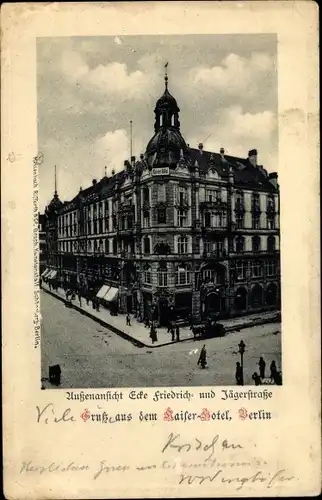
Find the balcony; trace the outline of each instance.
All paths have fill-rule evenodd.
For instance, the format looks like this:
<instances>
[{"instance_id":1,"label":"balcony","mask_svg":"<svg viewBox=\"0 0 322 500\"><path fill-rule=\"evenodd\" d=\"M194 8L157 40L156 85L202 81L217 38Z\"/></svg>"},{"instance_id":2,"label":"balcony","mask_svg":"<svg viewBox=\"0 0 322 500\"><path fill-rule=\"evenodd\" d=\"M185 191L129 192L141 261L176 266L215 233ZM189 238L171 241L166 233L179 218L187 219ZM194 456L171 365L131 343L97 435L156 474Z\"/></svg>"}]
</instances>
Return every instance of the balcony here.
<instances>
[{"instance_id":1,"label":"balcony","mask_svg":"<svg viewBox=\"0 0 322 500\"><path fill-rule=\"evenodd\" d=\"M122 203L120 203L119 210L120 213L125 214L129 214L134 213L134 211L135 207L131 201L125 201Z\"/></svg>"},{"instance_id":2,"label":"balcony","mask_svg":"<svg viewBox=\"0 0 322 500\"><path fill-rule=\"evenodd\" d=\"M220 201L222 200L216 199L218 200L210 201L204 201L200 203L200 209L201 211L208 210L213 210L217 212L222 212L226 211L228 206L226 202Z\"/></svg>"},{"instance_id":3,"label":"balcony","mask_svg":"<svg viewBox=\"0 0 322 500\"><path fill-rule=\"evenodd\" d=\"M207 250L204 250L203 255L202 255L204 259L223 260L227 258L227 252L224 248L223 250L213 250L208 252Z\"/></svg>"},{"instance_id":4,"label":"balcony","mask_svg":"<svg viewBox=\"0 0 322 500\"><path fill-rule=\"evenodd\" d=\"M213 227L215 226L204 226L204 225L200 228L202 229L202 233L207 235L214 234L222 233L228 231L228 229L227 222L225 225L219 226Z\"/></svg>"}]
</instances>

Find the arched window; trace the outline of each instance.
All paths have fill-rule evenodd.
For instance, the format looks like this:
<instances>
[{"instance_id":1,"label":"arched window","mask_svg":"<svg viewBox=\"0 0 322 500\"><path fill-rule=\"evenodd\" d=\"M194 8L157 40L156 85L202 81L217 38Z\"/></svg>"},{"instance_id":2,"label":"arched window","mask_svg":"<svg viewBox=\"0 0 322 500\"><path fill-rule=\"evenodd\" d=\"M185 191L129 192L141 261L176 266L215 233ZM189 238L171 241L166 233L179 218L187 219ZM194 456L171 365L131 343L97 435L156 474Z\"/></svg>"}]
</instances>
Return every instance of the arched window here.
<instances>
[{"instance_id":1,"label":"arched window","mask_svg":"<svg viewBox=\"0 0 322 500\"><path fill-rule=\"evenodd\" d=\"M276 247L275 237L273 236L269 236L267 240L267 250L270 252L275 251Z\"/></svg>"},{"instance_id":2,"label":"arched window","mask_svg":"<svg viewBox=\"0 0 322 500\"><path fill-rule=\"evenodd\" d=\"M184 254L188 253L188 238L185 236L179 236L178 239L178 253L180 254Z\"/></svg>"},{"instance_id":3,"label":"arched window","mask_svg":"<svg viewBox=\"0 0 322 500\"><path fill-rule=\"evenodd\" d=\"M145 254L150 254L151 250L150 245L150 240L149 236L145 236L143 242L144 255Z\"/></svg>"},{"instance_id":4,"label":"arched window","mask_svg":"<svg viewBox=\"0 0 322 500\"><path fill-rule=\"evenodd\" d=\"M113 238L113 254L117 254L117 242L116 238Z\"/></svg>"},{"instance_id":5,"label":"arched window","mask_svg":"<svg viewBox=\"0 0 322 500\"><path fill-rule=\"evenodd\" d=\"M150 285L152 283L152 279L151 266L148 264L146 264L144 268L143 279L144 283Z\"/></svg>"},{"instance_id":6,"label":"arched window","mask_svg":"<svg viewBox=\"0 0 322 500\"><path fill-rule=\"evenodd\" d=\"M146 185L143 189L143 202L147 204L149 204L150 200L149 189Z\"/></svg>"},{"instance_id":7,"label":"arched window","mask_svg":"<svg viewBox=\"0 0 322 500\"><path fill-rule=\"evenodd\" d=\"M161 262L157 271L158 285L160 287L167 287L168 285L168 278L167 265L165 262Z\"/></svg>"},{"instance_id":8,"label":"arched window","mask_svg":"<svg viewBox=\"0 0 322 500\"><path fill-rule=\"evenodd\" d=\"M243 253L245 250L245 238L242 236L238 236L236 239L236 253Z\"/></svg>"},{"instance_id":9,"label":"arched window","mask_svg":"<svg viewBox=\"0 0 322 500\"><path fill-rule=\"evenodd\" d=\"M265 297L266 295L266 303L269 305L275 305L277 301L277 285L273 283L271 283L267 286Z\"/></svg>"},{"instance_id":10,"label":"arched window","mask_svg":"<svg viewBox=\"0 0 322 500\"><path fill-rule=\"evenodd\" d=\"M243 212L244 210L244 196L242 192L241 191L237 191L239 192L236 192L235 203L235 211L238 212Z\"/></svg>"},{"instance_id":11,"label":"arched window","mask_svg":"<svg viewBox=\"0 0 322 500\"><path fill-rule=\"evenodd\" d=\"M259 285L255 285L252 290L250 295L251 303L252 307L257 308L255 307L260 307L263 303L263 290L261 286Z\"/></svg>"},{"instance_id":12,"label":"arched window","mask_svg":"<svg viewBox=\"0 0 322 500\"><path fill-rule=\"evenodd\" d=\"M240 311L246 309L247 305L246 296L247 298L247 291L244 287L240 287L236 290L235 301L235 308Z\"/></svg>"},{"instance_id":13,"label":"arched window","mask_svg":"<svg viewBox=\"0 0 322 500\"><path fill-rule=\"evenodd\" d=\"M252 251L255 252L259 252L261 248L261 240L259 236L254 236L252 239Z\"/></svg>"},{"instance_id":14,"label":"arched window","mask_svg":"<svg viewBox=\"0 0 322 500\"><path fill-rule=\"evenodd\" d=\"M175 280L175 284L178 285L187 285L191 283L191 275L189 266L184 264L180 264L176 269Z\"/></svg>"},{"instance_id":15,"label":"arched window","mask_svg":"<svg viewBox=\"0 0 322 500\"><path fill-rule=\"evenodd\" d=\"M211 225L211 214L208 212L206 212L204 216L205 226L206 227L210 227Z\"/></svg>"}]
</instances>

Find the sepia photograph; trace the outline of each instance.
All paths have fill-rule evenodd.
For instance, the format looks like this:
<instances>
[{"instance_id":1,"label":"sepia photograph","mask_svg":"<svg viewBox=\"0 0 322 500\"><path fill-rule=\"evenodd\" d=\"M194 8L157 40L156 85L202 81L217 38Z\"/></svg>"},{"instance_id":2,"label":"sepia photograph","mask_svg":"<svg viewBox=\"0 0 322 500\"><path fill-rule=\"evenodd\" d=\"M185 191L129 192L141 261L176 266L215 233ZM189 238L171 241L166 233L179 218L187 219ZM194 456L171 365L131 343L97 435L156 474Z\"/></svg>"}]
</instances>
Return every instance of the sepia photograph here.
<instances>
[{"instance_id":1,"label":"sepia photograph","mask_svg":"<svg viewBox=\"0 0 322 500\"><path fill-rule=\"evenodd\" d=\"M273 34L221 34L217 35L182 35L73 37L37 38L37 99L38 155L34 160L39 176L39 214L41 345L41 389L67 388L282 385L280 245L280 189L278 175L278 109L277 36Z\"/></svg>"}]
</instances>

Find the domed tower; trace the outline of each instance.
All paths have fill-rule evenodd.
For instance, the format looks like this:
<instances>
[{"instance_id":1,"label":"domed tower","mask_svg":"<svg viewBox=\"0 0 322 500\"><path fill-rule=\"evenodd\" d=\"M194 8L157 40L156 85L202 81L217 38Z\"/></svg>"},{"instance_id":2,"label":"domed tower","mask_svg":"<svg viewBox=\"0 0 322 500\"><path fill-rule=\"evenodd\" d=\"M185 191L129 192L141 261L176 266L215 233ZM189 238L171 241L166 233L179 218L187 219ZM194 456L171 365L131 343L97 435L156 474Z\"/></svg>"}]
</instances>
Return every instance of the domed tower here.
<instances>
[{"instance_id":1,"label":"domed tower","mask_svg":"<svg viewBox=\"0 0 322 500\"><path fill-rule=\"evenodd\" d=\"M176 99L171 95L168 89L168 76L166 71L165 76L165 89L163 94L158 100L154 111L155 115L155 134L149 142L146 149L146 154L149 164L155 167L160 167L165 166L175 168L183 153L187 150L187 146L180 132L179 109Z\"/></svg>"}]
</instances>

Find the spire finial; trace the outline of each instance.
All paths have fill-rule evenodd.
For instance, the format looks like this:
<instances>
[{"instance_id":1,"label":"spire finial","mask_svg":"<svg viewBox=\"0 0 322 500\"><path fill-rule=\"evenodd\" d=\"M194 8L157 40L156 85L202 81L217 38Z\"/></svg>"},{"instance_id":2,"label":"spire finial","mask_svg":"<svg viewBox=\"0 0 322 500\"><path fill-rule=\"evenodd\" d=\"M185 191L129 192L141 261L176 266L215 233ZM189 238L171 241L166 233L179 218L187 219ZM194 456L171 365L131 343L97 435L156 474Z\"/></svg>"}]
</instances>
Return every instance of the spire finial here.
<instances>
[{"instance_id":1,"label":"spire finial","mask_svg":"<svg viewBox=\"0 0 322 500\"><path fill-rule=\"evenodd\" d=\"M54 194L57 195L57 172L56 165L54 166L55 174L55 178L54 176L55 182L55 190Z\"/></svg>"},{"instance_id":2,"label":"spire finial","mask_svg":"<svg viewBox=\"0 0 322 500\"><path fill-rule=\"evenodd\" d=\"M168 62L167 61L164 67L165 67L165 88L167 91L168 87L168 75L167 70L168 66Z\"/></svg>"}]
</instances>

